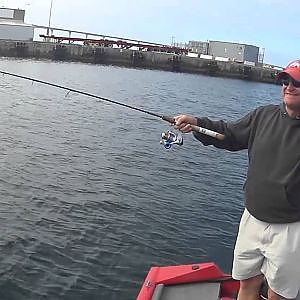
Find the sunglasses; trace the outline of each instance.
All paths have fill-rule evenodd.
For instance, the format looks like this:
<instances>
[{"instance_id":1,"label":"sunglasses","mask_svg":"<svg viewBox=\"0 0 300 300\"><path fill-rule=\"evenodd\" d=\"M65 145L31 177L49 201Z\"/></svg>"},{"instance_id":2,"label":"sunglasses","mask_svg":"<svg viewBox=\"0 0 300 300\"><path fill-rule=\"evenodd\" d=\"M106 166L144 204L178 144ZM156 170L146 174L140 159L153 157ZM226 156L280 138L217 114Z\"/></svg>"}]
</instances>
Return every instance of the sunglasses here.
<instances>
[{"instance_id":1,"label":"sunglasses","mask_svg":"<svg viewBox=\"0 0 300 300\"><path fill-rule=\"evenodd\" d=\"M284 77L286 78L282 78L281 82L284 86L288 86L291 82L292 84L295 88L300 88L300 81L297 81L295 80L290 77Z\"/></svg>"}]
</instances>

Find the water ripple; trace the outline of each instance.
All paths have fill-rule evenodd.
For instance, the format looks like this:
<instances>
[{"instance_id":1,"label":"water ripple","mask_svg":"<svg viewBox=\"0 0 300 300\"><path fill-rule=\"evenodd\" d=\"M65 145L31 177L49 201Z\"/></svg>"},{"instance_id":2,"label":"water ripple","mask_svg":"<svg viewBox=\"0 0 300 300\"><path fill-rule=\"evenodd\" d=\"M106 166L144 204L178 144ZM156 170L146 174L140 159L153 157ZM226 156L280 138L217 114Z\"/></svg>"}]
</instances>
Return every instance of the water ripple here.
<instances>
[{"instance_id":1,"label":"water ripple","mask_svg":"<svg viewBox=\"0 0 300 300\"><path fill-rule=\"evenodd\" d=\"M160 133L169 128L167 124L138 112L73 93L66 95L64 91L5 76L0 83L1 99L0 122L1 127L0 218L1 222L0 237L0 296L1 300L30 300L49 299L53 300L134 299L150 266L200 262L214 260L226 272L230 271L233 247L239 219L243 206L242 188L247 168L246 152L231 153L210 147L203 147L189 135L184 136L184 145L166 152L159 143ZM180 113L188 113L233 120L255 107L276 100L278 90L277 86L197 75L80 64L76 63L53 63L41 61L1 59L2 69L79 89L160 114L173 115Z\"/></svg>"}]
</instances>

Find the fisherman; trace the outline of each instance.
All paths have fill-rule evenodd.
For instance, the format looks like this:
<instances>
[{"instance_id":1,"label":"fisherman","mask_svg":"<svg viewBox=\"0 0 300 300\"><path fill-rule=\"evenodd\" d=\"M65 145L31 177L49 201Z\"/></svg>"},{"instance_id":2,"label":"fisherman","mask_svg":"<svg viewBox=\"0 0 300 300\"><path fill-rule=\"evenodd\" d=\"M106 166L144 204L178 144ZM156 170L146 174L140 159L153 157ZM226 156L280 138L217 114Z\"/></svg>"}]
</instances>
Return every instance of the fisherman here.
<instances>
[{"instance_id":1,"label":"fisherman","mask_svg":"<svg viewBox=\"0 0 300 300\"><path fill-rule=\"evenodd\" d=\"M245 200L245 209L240 222L234 253L232 277L240 281L238 300L259 300L259 291L265 277L269 286L268 299L296 299L300 286L300 141L300 59L291 63L276 77L281 81L283 102L278 105L268 105L257 108L240 119L234 122L214 121L204 117L199 118L187 115L179 115L175 117L174 128L186 133L193 131L191 124L204 127L224 134L226 138L222 141L200 133L193 132L194 136L205 146L210 145L231 151L248 149L249 164L246 182L244 186Z\"/></svg>"}]
</instances>

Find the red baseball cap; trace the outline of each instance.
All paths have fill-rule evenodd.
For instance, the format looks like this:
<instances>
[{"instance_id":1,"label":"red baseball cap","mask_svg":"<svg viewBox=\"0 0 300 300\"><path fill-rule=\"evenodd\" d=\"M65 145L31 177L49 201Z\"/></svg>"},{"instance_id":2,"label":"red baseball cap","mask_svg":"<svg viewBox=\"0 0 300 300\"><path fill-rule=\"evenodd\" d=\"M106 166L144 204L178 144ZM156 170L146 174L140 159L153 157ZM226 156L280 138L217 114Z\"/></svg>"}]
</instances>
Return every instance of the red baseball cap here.
<instances>
[{"instance_id":1,"label":"red baseball cap","mask_svg":"<svg viewBox=\"0 0 300 300\"><path fill-rule=\"evenodd\" d=\"M297 60L290 62L285 69L281 72L277 74L277 78L280 79L285 75L288 75L294 79L294 80L299 81L300 81L300 60Z\"/></svg>"}]
</instances>

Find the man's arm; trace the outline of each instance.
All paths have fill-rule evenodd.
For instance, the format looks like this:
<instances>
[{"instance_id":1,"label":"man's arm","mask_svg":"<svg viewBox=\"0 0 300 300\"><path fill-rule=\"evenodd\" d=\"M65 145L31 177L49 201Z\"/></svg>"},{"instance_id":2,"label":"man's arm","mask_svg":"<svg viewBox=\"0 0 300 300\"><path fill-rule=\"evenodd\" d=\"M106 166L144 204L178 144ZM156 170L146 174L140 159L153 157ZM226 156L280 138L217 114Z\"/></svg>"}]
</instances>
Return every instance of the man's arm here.
<instances>
[{"instance_id":1,"label":"man's arm","mask_svg":"<svg viewBox=\"0 0 300 300\"><path fill-rule=\"evenodd\" d=\"M185 133L192 131L192 125L196 125L202 127L218 132L225 135L225 139L221 141L209 136L200 133L194 132L193 133L196 139L198 139L204 146L210 145L231 151L236 151L246 149L248 148L248 143L252 127L254 112L251 112L242 118L234 122L226 122L222 120L218 121L213 121L208 118L198 118L186 115L180 115L175 118L175 123L174 128L178 129Z\"/></svg>"}]
</instances>

